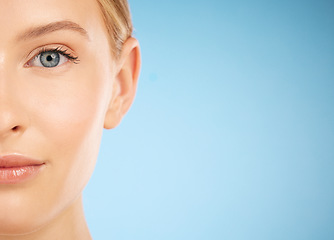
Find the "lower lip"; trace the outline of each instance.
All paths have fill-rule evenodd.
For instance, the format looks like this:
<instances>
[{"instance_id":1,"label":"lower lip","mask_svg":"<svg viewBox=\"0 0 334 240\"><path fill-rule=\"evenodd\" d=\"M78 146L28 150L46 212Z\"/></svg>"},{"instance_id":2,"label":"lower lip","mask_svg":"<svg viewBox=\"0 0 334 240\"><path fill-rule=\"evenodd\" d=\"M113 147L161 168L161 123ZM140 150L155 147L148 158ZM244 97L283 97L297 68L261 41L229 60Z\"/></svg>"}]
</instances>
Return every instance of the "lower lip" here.
<instances>
[{"instance_id":1,"label":"lower lip","mask_svg":"<svg viewBox=\"0 0 334 240\"><path fill-rule=\"evenodd\" d=\"M15 184L24 182L29 180L35 177L40 171L44 165L45 164L40 164L42 165L21 166L17 167L10 167L6 168L4 167L0 167L0 184Z\"/></svg>"}]
</instances>

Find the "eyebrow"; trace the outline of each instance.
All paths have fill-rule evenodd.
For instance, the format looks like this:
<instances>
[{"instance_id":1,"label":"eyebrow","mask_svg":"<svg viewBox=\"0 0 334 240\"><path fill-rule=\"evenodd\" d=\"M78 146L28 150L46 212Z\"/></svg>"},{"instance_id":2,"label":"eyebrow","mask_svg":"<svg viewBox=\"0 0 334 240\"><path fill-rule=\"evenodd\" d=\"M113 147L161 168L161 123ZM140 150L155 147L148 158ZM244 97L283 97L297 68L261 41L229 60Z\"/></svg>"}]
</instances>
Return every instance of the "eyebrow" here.
<instances>
[{"instance_id":1,"label":"eyebrow","mask_svg":"<svg viewBox=\"0 0 334 240\"><path fill-rule=\"evenodd\" d=\"M71 21L56 21L58 22L53 22L46 25L39 26L31 28L22 33L22 34L18 35L17 39L18 41L31 39L43 36L50 33L57 31L64 30L69 30L77 32L89 40L89 36L86 30L83 28L78 24Z\"/></svg>"}]
</instances>

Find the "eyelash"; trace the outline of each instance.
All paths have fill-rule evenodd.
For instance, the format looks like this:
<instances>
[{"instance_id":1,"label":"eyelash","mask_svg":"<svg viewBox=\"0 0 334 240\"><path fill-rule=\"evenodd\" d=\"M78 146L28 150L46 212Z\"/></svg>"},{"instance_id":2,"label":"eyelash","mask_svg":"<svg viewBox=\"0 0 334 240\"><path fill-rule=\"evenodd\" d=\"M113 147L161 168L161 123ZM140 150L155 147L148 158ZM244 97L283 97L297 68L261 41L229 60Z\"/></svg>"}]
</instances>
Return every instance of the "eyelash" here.
<instances>
[{"instance_id":1,"label":"eyelash","mask_svg":"<svg viewBox=\"0 0 334 240\"><path fill-rule=\"evenodd\" d=\"M57 46L59 47L44 47L39 50L25 65L27 67L33 66L31 64L32 60L33 62L39 56L44 53L48 52L52 52L57 53L63 56L73 63L76 64L77 64L81 61L78 58L78 56L76 56L72 53L68 52L70 50L66 49L62 49L65 47L61 46Z\"/></svg>"},{"instance_id":2,"label":"eyelash","mask_svg":"<svg viewBox=\"0 0 334 240\"><path fill-rule=\"evenodd\" d=\"M80 61L77 56L72 55L74 54L68 53L66 52L68 51L67 49L63 50L62 47L58 47L54 48L43 48L36 54L34 58L43 53L47 52L51 52L58 53L66 57L70 61L71 61L76 64Z\"/></svg>"}]
</instances>

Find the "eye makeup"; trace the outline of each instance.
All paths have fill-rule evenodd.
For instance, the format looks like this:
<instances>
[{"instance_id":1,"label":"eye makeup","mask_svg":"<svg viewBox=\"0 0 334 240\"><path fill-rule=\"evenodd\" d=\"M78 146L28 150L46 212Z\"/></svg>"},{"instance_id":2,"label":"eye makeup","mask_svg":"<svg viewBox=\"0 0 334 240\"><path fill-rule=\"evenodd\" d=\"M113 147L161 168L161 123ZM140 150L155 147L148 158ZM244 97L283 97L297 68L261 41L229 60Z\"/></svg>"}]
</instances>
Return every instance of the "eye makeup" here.
<instances>
[{"instance_id":1,"label":"eye makeup","mask_svg":"<svg viewBox=\"0 0 334 240\"><path fill-rule=\"evenodd\" d=\"M28 56L33 54L33 57L30 57L28 61L25 63L24 67L44 67L51 68L59 66L69 61L77 65L80 61L77 56L73 51L66 47L62 45L61 46L57 45L58 46L44 46L31 52Z\"/></svg>"}]
</instances>

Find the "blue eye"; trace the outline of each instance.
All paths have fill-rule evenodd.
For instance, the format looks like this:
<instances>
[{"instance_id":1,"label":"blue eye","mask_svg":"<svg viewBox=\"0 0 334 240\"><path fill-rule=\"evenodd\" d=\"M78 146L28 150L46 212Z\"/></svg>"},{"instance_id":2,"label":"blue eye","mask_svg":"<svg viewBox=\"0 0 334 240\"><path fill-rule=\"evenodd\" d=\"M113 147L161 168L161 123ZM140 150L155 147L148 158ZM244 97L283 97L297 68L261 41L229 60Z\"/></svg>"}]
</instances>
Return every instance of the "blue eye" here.
<instances>
[{"instance_id":1,"label":"blue eye","mask_svg":"<svg viewBox=\"0 0 334 240\"><path fill-rule=\"evenodd\" d=\"M69 61L73 61L71 62L76 63L79 61L76 57L69 53L67 53L67 50L62 50L62 49L58 47L58 48L48 50L44 49L43 49L34 57L26 64L26 66L31 67L31 66L36 67L53 68L61 65Z\"/></svg>"},{"instance_id":2,"label":"blue eye","mask_svg":"<svg viewBox=\"0 0 334 240\"><path fill-rule=\"evenodd\" d=\"M40 54L39 60L41 64L45 67L54 67L58 66L58 65L60 61L60 54L56 52L48 51L50 52L44 52Z\"/></svg>"}]
</instances>

